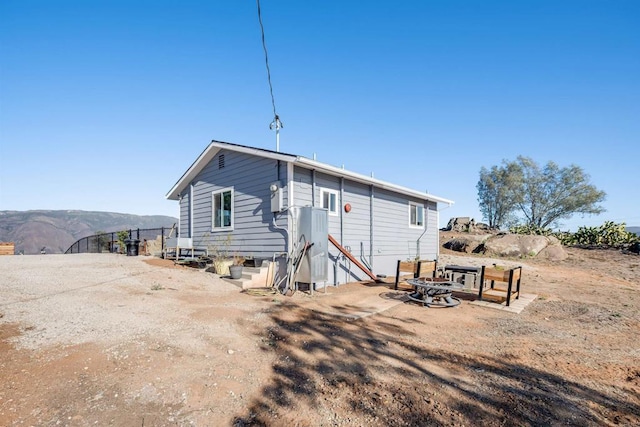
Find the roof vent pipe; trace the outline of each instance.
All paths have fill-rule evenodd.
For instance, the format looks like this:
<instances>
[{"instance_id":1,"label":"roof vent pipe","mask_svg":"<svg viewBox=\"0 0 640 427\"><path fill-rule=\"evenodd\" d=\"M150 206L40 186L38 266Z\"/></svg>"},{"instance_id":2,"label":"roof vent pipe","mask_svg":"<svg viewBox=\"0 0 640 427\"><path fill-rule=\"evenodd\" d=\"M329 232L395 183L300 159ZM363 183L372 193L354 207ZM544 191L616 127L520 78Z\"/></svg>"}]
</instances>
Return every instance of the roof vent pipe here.
<instances>
[{"instance_id":1,"label":"roof vent pipe","mask_svg":"<svg viewBox=\"0 0 640 427\"><path fill-rule=\"evenodd\" d=\"M283 123L280 120L278 115L276 114L273 122L269 126L271 130L275 130L276 134L276 152L280 152L279 145L280 147L279 130L283 127Z\"/></svg>"}]
</instances>

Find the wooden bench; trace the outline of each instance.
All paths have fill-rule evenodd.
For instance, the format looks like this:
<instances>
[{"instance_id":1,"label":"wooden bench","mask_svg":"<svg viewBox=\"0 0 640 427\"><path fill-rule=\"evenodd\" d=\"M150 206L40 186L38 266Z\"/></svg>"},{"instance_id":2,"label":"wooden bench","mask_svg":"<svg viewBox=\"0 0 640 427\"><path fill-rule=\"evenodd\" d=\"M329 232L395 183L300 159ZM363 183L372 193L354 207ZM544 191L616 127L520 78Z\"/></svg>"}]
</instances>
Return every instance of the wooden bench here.
<instances>
[{"instance_id":1,"label":"wooden bench","mask_svg":"<svg viewBox=\"0 0 640 427\"><path fill-rule=\"evenodd\" d=\"M494 267L490 267L482 266L480 274L480 279L478 297L479 300L488 300L500 303L506 301L506 305L509 306L512 298L519 299L522 269L521 266L509 269L502 269Z\"/></svg>"},{"instance_id":2,"label":"wooden bench","mask_svg":"<svg viewBox=\"0 0 640 427\"><path fill-rule=\"evenodd\" d=\"M398 260L396 275L395 277L394 290L398 289L399 282L404 281L408 278L435 278L437 269L437 260L432 260L404 261ZM409 275L402 276L402 273L409 273Z\"/></svg>"}]
</instances>

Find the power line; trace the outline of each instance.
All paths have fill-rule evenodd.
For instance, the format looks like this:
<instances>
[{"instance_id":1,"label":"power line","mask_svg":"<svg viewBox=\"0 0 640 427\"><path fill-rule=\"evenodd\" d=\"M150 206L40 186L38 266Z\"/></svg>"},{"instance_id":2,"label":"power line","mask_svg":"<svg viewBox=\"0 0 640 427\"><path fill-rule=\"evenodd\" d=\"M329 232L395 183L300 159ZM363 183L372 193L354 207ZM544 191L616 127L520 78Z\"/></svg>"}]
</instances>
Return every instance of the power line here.
<instances>
[{"instance_id":1,"label":"power line","mask_svg":"<svg viewBox=\"0 0 640 427\"><path fill-rule=\"evenodd\" d=\"M271 129L275 129L276 133L277 142L277 146L276 151L279 151L279 130L283 125L278 116L276 109L275 100L273 92L273 88L268 57L268 53L266 45L264 30L261 14L260 1L256 0L257 6L258 16L261 32L262 44L265 56L265 62L267 73L268 82L270 93L273 111L274 119L270 126Z\"/></svg>"}]
</instances>

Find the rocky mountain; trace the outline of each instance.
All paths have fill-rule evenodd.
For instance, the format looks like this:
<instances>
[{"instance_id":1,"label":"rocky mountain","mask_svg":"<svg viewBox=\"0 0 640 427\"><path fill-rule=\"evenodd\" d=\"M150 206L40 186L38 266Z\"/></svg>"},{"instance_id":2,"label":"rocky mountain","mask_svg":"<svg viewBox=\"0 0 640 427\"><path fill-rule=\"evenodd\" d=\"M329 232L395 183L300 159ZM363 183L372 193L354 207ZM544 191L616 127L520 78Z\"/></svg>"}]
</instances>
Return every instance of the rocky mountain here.
<instances>
[{"instance_id":1,"label":"rocky mountain","mask_svg":"<svg viewBox=\"0 0 640 427\"><path fill-rule=\"evenodd\" d=\"M177 218L159 215L143 216L129 214L106 212L71 210L33 210L29 211L0 211L0 242L15 242L15 253L38 254L44 246L47 253L63 253L78 239L101 232L110 232L128 229L170 227L177 222Z\"/></svg>"}]
</instances>

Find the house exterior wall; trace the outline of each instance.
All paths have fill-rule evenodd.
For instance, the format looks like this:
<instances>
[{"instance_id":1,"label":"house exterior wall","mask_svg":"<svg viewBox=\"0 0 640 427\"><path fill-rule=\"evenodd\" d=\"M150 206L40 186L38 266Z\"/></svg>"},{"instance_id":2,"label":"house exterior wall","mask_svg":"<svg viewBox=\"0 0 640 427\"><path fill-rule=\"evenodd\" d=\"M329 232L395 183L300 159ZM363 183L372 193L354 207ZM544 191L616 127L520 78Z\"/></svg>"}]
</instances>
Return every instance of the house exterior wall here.
<instances>
[{"instance_id":1,"label":"house exterior wall","mask_svg":"<svg viewBox=\"0 0 640 427\"><path fill-rule=\"evenodd\" d=\"M437 204L358 182L348 178L337 177L282 161L231 150L222 149L200 171L182 193L180 200L180 237L192 237L195 248L209 249L210 256L221 250L266 260L291 250L289 242L295 244L299 238L297 234L297 210L303 206L322 207L322 190L327 189L337 193L337 215L328 215L328 232L358 260L371 266L374 274L395 275L398 260L416 259L436 259L438 252ZM328 284L339 284L369 278L349 261L333 245L329 244ZM233 210L234 222L232 230L212 230L212 192L228 188L233 189ZM409 226L409 202L420 204L424 207L426 229ZM284 210L275 215L271 212L270 185L276 181L282 189ZM224 155L224 167L220 167L219 155ZM352 207L347 213L344 208L347 203Z\"/></svg>"},{"instance_id":2,"label":"house exterior wall","mask_svg":"<svg viewBox=\"0 0 640 427\"><path fill-rule=\"evenodd\" d=\"M206 165L193 181L193 204L192 213L194 246L201 249L208 249L211 256L221 251L259 258L270 258L274 253L286 251L286 233L273 227L273 215L270 202L270 184L276 182L279 174L282 187L287 183L287 167L275 160L222 149L210 163ZM233 230L212 230L212 192L227 188L233 188ZM181 205L181 224L188 224L189 209L182 206L184 199ZM283 228L287 226L286 214L277 214L276 225ZM224 167L220 168L219 155L224 155ZM285 188L284 198L286 206L287 195ZM183 229L180 234L186 238Z\"/></svg>"},{"instance_id":3,"label":"house exterior wall","mask_svg":"<svg viewBox=\"0 0 640 427\"><path fill-rule=\"evenodd\" d=\"M375 274L396 275L397 260L412 260L417 258L425 260L432 260L436 258L438 246L437 209L436 203L407 197L383 190L376 190L374 197L374 270ZM409 201L423 206L425 227L417 228L409 226L410 218Z\"/></svg>"},{"instance_id":4,"label":"house exterior wall","mask_svg":"<svg viewBox=\"0 0 640 427\"><path fill-rule=\"evenodd\" d=\"M341 189L341 198L339 215L342 220L342 230L336 230L335 238L340 242L342 246L348 249L354 257L364 263L369 264L375 273L375 266L371 265L372 261L370 253L372 231L371 226L371 187L363 184L342 180ZM335 268L337 283L342 283L369 278L356 267L350 265L348 259L342 258ZM347 213L344 208L347 203L351 206L351 210ZM336 248L332 248L335 253L339 253Z\"/></svg>"},{"instance_id":5,"label":"house exterior wall","mask_svg":"<svg viewBox=\"0 0 640 427\"><path fill-rule=\"evenodd\" d=\"M338 193L338 215L328 215L328 229L330 234L357 259L371 266L374 274L395 275L398 260L414 259L419 255L419 259L434 259L437 255L438 237L436 203L412 198L342 178L311 171L298 167L294 168L295 206L313 206L322 207L321 193L323 189L332 190ZM337 284L368 279L366 275L348 261L333 245L329 245L329 283ZM409 201L420 204L424 207L426 229L409 227ZM348 203L351 207L350 213L345 212L344 206ZM420 240L419 254L417 240Z\"/></svg>"}]
</instances>

